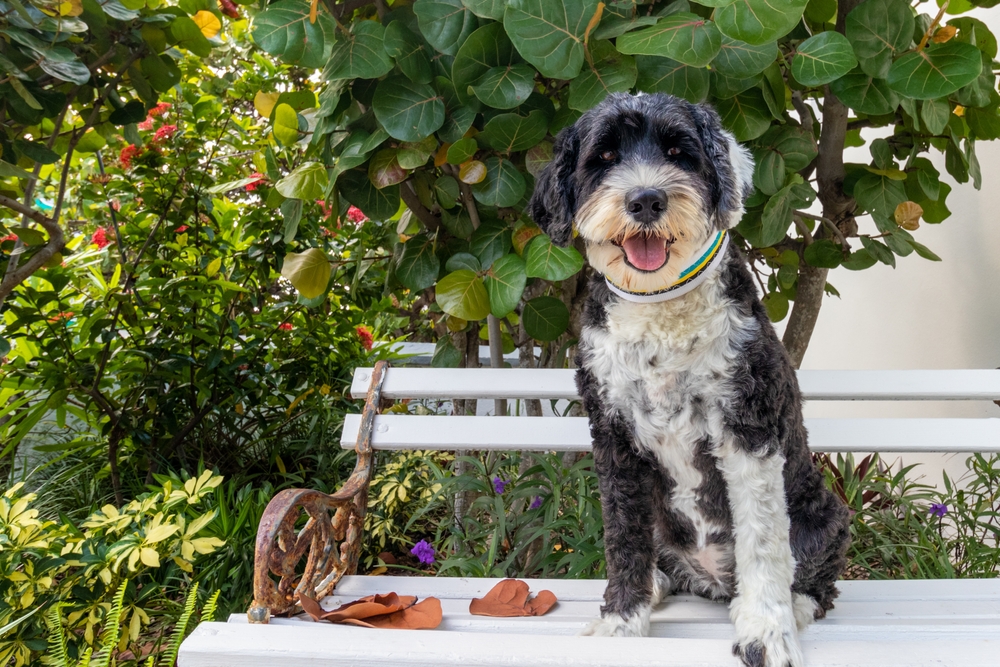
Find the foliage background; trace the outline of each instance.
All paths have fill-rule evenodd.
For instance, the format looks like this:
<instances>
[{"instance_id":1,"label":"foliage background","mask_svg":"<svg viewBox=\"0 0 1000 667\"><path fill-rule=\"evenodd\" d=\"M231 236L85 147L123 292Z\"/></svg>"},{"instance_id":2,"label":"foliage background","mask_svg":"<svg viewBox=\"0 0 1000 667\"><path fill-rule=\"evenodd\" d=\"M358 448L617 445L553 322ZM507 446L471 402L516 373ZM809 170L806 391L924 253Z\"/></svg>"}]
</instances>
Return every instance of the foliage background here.
<instances>
[{"instance_id":1,"label":"foliage background","mask_svg":"<svg viewBox=\"0 0 1000 667\"><path fill-rule=\"evenodd\" d=\"M455 0L235 3L225 0L0 0L0 441L0 467L10 481L0 525L6 583L0 605L0 661L38 661L50 631L42 617L60 602L73 660L95 644L120 578L94 586L97 563L123 552L128 573L119 664L160 650L191 583L199 580L203 597L218 590L221 613L240 612L248 602L256 521L274 492L289 485L334 490L353 460L337 443L352 368L393 356L385 344L402 338L436 342L435 366L477 366L481 340L497 355L519 349L523 366L564 367L572 356L586 275L580 248L558 248L522 212L558 131L613 91L665 92L715 105L726 125L755 152L755 190L738 230L772 320L789 319L784 343L800 361L834 269L861 270L902 257L938 258L918 241L920 225L944 222L950 186L925 155L939 151L954 182L981 184L975 142L997 138L996 38L966 11L995 1L951 0L943 11L932 3L897 0L792 0L773 7L760 0L655 1ZM601 576L601 514L589 458L484 455L383 455L374 484L364 565L470 575ZM853 573L858 576L988 576L996 572L997 459L976 457L963 488L925 489L873 461L827 460L830 479L856 511ZM151 542L149 533L167 519L199 524L205 552L175 562L177 535ZM218 472L193 509L173 513L166 498L208 470ZM86 536L88 525L136 502L148 505L117 532ZM435 546L436 564L419 563L408 551L420 539ZM95 560L76 563L67 545L92 538ZM844 164L843 148L868 145L870 163ZM862 129L892 127L891 136L866 142ZM443 406L399 405L399 411L437 411ZM449 406L455 412L477 410L469 400ZM942 516L927 514L935 504L951 508ZM515 408L540 415L536 401Z\"/></svg>"}]
</instances>

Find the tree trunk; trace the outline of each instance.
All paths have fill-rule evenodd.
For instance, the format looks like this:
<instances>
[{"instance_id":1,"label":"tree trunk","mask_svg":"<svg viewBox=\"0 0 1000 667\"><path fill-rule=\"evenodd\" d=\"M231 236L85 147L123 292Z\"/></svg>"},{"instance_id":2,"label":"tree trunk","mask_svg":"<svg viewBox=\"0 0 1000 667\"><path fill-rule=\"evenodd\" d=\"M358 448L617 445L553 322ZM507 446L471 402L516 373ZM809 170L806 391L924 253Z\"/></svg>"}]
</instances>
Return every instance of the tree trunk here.
<instances>
[{"instance_id":1,"label":"tree trunk","mask_svg":"<svg viewBox=\"0 0 1000 667\"><path fill-rule=\"evenodd\" d=\"M847 127L848 109L827 86L824 90L824 101L816 169L818 196L823 208L823 217L831 221L843 232L850 233L854 224L853 215L856 203L843 192L845 173L843 157ZM795 367L800 367L816 324L823 300L828 270L809 266L802 262L799 271L796 297L783 338L784 345ZM859 4L861 0L841 0L838 5L836 32L845 33L845 17ZM820 225L814 238L823 238L830 232Z\"/></svg>"}]
</instances>

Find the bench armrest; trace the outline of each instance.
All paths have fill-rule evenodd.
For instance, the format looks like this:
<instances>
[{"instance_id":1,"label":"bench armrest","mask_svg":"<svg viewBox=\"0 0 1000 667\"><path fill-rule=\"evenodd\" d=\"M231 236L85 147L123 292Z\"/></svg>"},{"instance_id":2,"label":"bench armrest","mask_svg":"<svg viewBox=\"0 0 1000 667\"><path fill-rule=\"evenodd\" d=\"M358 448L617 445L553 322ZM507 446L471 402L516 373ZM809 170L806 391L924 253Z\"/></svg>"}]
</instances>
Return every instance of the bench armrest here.
<instances>
[{"instance_id":1,"label":"bench armrest","mask_svg":"<svg viewBox=\"0 0 1000 667\"><path fill-rule=\"evenodd\" d=\"M267 623L271 614L286 614L294 611L302 593L316 600L328 595L343 575L356 573L367 506L373 459L371 440L375 417L380 407L382 390L388 363L382 360L375 367L362 415L356 444L357 460L354 471L340 490L330 495L307 489L285 489L272 498L264 512L257 532L254 569L254 600L247 614L250 623ZM294 527L304 512L309 516L305 526L298 530ZM306 563L301 575L295 571L305 555Z\"/></svg>"}]
</instances>

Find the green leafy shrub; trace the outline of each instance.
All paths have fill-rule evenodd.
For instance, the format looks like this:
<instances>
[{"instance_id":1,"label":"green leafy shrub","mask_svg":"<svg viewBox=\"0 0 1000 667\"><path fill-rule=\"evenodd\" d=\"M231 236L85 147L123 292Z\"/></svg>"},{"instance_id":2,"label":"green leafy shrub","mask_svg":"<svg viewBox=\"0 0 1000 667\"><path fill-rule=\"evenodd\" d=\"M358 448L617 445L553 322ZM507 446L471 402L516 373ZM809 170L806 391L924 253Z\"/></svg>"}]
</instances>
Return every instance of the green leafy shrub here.
<instances>
[{"instance_id":1,"label":"green leafy shrub","mask_svg":"<svg viewBox=\"0 0 1000 667\"><path fill-rule=\"evenodd\" d=\"M108 504L77 526L67 521L44 520L32 506L37 496L24 492L22 483L9 488L0 499L0 625L5 631L0 638L0 663L19 665L31 664L46 648L47 623L57 614L66 631L62 639L69 657L76 659L100 648L99 627L118 627L119 621L129 629L113 641L119 652L139 641L141 633L172 617L164 598L170 581L191 572L198 558L224 545L218 538L204 535L216 512L200 510L223 479L207 471L178 484L169 481L120 508ZM116 592L122 600L112 623Z\"/></svg>"}]
</instances>

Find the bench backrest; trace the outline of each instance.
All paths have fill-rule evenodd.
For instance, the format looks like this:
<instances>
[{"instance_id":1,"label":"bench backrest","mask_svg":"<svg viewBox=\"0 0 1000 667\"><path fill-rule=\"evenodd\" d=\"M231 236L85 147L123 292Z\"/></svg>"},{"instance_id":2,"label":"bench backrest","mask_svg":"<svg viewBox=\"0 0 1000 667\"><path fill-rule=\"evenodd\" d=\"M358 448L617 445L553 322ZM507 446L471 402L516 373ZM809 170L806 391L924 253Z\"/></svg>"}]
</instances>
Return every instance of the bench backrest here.
<instances>
[{"instance_id":1,"label":"bench backrest","mask_svg":"<svg viewBox=\"0 0 1000 667\"><path fill-rule=\"evenodd\" d=\"M587 420L583 417L453 416L377 415L371 441L374 450L455 450L459 449L559 451L589 450L591 445ZM806 420L813 452L1000 452L1000 418L819 418ZM1000 370L912 370L908 371L798 371L798 379L806 401L1000 400ZM572 399L578 399L573 370L533 369L487 369L387 368L381 391L382 399ZM361 415L347 415L341 440L342 448L354 448L361 425ZM364 398L371 383L373 368L357 368L350 391L355 398Z\"/></svg>"}]
</instances>

